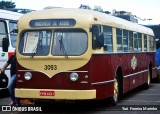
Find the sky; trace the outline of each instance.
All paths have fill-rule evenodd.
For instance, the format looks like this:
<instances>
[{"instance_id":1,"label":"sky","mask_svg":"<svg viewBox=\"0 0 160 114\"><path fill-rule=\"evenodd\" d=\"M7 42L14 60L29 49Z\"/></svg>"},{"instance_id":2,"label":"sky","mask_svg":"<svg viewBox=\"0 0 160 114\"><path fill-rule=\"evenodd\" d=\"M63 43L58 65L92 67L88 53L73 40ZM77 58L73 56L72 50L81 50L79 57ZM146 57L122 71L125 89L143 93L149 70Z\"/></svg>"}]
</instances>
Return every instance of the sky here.
<instances>
[{"instance_id":1,"label":"sky","mask_svg":"<svg viewBox=\"0 0 160 114\"><path fill-rule=\"evenodd\" d=\"M41 10L45 7L50 6L68 8L79 8L80 5L83 4L90 6L93 10L94 6L101 6L104 11L108 11L112 12L113 9L115 9L118 11L123 11L132 12L132 14L142 19L146 19L146 21L144 21L138 20L140 24L160 24L160 15L159 17L160 11L160 0L4 0L6 1L10 1L15 2L16 6L16 8L24 8L28 9ZM153 19L149 21L148 19Z\"/></svg>"}]
</instances>

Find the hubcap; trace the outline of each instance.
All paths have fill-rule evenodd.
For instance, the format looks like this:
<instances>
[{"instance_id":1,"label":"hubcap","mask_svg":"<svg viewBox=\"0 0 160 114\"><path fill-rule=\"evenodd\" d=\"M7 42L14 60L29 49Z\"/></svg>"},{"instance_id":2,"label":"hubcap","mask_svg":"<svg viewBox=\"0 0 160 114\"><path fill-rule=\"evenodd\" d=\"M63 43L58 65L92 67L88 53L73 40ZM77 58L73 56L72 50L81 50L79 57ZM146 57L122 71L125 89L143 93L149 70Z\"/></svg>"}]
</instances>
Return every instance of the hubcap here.
<instances>
[{"instance_id":1,"label":"hubcap","mask_svg":"<svg viewBox=\"0 0 160 114\"><path fill-rule=\"evenodd\" d=\"M118 99L118 82L116 78L114 80L114 96L113 97L116 102Z\"/></svg>"},{"instance_id":2,"label":"hubcap","mask_svg":"<svg viewBox=\"0 0 160 114\"><path fill-rule=\"evenodd\" d=\"M148 86L150 83L150 73L148 71Z\"/></svg>"}]
</instances>

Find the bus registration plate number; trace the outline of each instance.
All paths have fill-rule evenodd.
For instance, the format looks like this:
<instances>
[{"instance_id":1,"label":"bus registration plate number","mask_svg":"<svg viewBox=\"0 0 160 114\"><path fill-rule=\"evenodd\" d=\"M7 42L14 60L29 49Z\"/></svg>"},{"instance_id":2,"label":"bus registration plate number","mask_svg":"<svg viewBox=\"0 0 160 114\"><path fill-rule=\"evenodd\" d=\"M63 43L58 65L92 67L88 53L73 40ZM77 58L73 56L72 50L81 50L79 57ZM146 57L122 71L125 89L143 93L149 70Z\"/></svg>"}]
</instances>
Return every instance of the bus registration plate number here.
<instances>
[{"instance_id":1,"label":"bus registration plate number","mask_svg":"<svg viewBox=\"0 0 160 114\"><path fill-rule=\"evenodd\" d=\"M55 92L53 91L40 91L40 96L55 96Z\"/></svg>"}]
</instances>

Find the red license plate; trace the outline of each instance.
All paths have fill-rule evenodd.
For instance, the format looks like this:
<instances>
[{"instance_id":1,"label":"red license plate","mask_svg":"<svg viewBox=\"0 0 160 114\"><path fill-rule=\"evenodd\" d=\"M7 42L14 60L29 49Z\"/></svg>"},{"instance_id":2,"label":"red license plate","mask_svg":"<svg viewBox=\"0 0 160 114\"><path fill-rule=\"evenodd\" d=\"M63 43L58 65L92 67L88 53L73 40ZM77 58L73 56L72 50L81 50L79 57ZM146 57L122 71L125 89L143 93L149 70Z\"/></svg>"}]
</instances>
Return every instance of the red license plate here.
<instances>
[{"instance_id":1,"label":"red license plate","mask_svg":"<svg viewBox=\"0 0 160 114\"><path fill-rule=\"evenodd\" d=\"M53 91L40 91L40 96L55 96L55 92Z\"/></svg>"}]
</instances>

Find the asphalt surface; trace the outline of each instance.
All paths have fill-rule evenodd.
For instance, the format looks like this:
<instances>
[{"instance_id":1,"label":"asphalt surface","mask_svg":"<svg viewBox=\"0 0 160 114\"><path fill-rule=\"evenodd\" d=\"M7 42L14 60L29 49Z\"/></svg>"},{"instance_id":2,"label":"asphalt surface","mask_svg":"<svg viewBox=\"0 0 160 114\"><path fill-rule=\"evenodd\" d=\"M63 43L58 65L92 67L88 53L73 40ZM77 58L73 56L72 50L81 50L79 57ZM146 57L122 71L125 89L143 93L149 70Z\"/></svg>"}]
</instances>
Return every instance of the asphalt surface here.
<instances>
[{"instance_id":1,"label":"asphalt surface","mask_svg":"<svg viewBox=\"0 0 160 114\"><path fill-rule=\"evenodd\" d=\"M97 101L86 101L80 102L66 101L46 102L41 103L43 104L37 105L29 103L25 103L23 102L21 107L20 109L14 108L12 107L13 112L7 111L0 111L0 114L21 114L30 113L28 114L43 113L62 114L76 114L74 113L83 114L126 114L130 113L135 114L160 114L160 83L152 83L149 89L144 89L141 87L138 88L124 95L122 99L120 101L116 106L112 106L107 100ZM0 94L0 110L2 110L2 106L6 106L8 105L10 101L10 97L5 95L3 91L1 91ZM24 110L22 111L16 111L18 110ZM33 110L35 111L30 111Z\"/></svg>"}]
</instances>

